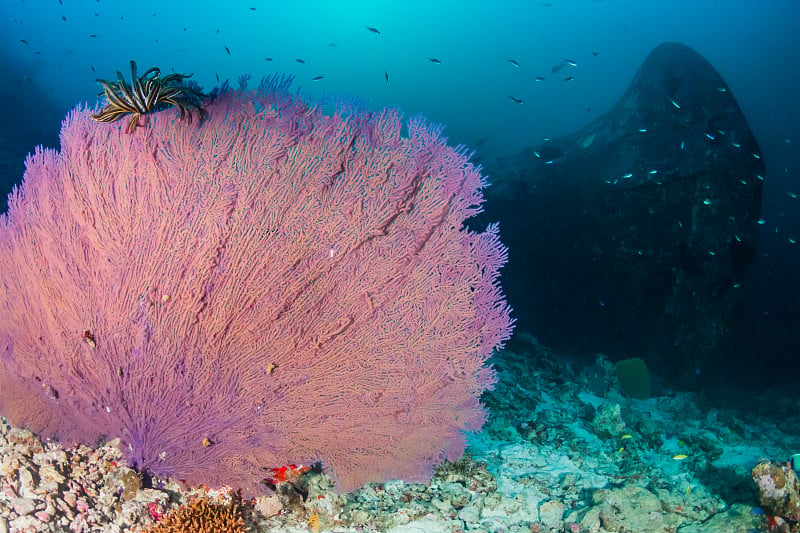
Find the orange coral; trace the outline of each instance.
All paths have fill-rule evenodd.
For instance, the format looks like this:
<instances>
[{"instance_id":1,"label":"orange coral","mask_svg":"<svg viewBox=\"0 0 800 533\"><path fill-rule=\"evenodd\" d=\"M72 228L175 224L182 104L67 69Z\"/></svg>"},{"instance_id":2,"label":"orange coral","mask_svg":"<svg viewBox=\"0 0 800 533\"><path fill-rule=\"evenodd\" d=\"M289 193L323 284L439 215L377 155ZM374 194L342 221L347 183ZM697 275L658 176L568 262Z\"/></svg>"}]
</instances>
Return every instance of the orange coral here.
<instances>
[{"instance_id":1,"label":"orange coral","mask_svg":"<svg viewBox=\"0 0 800 533\"><path fill-rule=\"evenodd\" d=\"M320 527L320 517L318 513L312 512L308 519L308 523L310 528L313 533L319 533Z\"/></svg>"},{"instance_id":2,"label":"orange coral","mask_svg":"<svg viewBox=\"0 0 800 533\"><path fill-rule=\"evenodd\" d=\"M158 523L144 530L143 533L245 533L245 526L241 514L241 507L234 501L229 504L216 504L200 497L184 506L170 512Z\"/></svg>"}]
</instances>

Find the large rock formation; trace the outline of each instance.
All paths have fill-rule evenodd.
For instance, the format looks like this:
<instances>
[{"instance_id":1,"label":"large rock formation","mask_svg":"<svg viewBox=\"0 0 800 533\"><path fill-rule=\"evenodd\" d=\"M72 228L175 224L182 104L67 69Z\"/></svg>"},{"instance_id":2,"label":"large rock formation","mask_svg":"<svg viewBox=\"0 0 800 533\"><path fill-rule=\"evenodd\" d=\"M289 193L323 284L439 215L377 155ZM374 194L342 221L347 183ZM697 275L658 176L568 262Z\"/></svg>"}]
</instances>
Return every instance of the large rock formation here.
<instances>
[{"instance_id":1,"label":"large rock formation","mask_svg":"<svg viewBox=\"0 0 800 533\"><path fill-rule=\"evenodd\" d=\"M623 98L606 114L574 134L532 147L487 168L494 186L489 189L485 220L501 220L501 233L511 250L503 281L520 326L558 350L581 354L604 352L615 358L644 357L650 366L686 384L718 355L719 347L740 300L743 273L755 250L764 164L756 141L728 86L712 66L690 47L670 42L657 47L644 62Z\"/></svg>"}]
</instances>

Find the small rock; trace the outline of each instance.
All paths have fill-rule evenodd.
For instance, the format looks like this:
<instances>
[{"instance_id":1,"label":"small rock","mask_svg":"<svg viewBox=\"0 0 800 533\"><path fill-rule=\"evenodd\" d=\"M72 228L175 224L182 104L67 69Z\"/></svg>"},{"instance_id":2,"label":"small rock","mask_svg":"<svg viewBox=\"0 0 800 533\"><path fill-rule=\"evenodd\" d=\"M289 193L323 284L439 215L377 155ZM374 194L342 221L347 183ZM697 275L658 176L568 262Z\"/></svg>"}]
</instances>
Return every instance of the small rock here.
<instances>
[{"instance_id":1,"label":"small rock","mask_svg":"<svg viewBox=\"0 0 800 533\"><path fill-rule=\"evenodd\" d=\"M392 521L393 527L404 525L410 523L411 518L408 512L399 512L393 514Z\"/></svg>"},{"instance_id":2,"label":"small rock","mask_svg":"<svg viewBox=\"0 0 800 533\"><path fill-rule=\"evenodd\" d=\"M433 498L431 502L433 506L441 512L446 513L452 510L452 506L449 501L445 501L437 498Z\"/></svg>"},{"instance_id":3,"label":"small rock","mask_svg":"<svg viewBox=\"0 0 800 533\"><path fill-rule=\"evenodd\" d=\"M69 530L74 533L78 533L84 531L88 529L88 524L83 514L79 514L74 517L69 526Z\"/></svg>"},{"instance_id":4,"label":"small rock","mask_svg":"<svg viewBox=\"0 0 800 533\"><path fill-rule=\"evenodd\" d=\"M77 500L77 496L76 492L68 491L63 494L63 499L64 501L69 507L74 508L76 504Z\"/></svg>"},{"instance_id":5,"label":"small rock","mask_svg":"<svg viewBox=\"0 0 800 533\"><path fill-rule=\"evenodd\" d=\"M28 515L26 516L22 516L12 520L9 524L12 531L40 531L39 527L41 524L34 516Z\"/></svg>"},{"instance_id":6,"label":"small rock","mask_svg":"<svg viewBox=\"0 0 800 533\"><path fill-rule=\"evenodd\" d=\"M563 503L558 500L549 500L542 503L539 508L539 521L550 531L562 531L564 527L563 517L565 512L565 507Z\"/></svg>"},{"instance_id":7,"label":"small rock","mask_svg":"<svg viewBox=\"0 0 800 533\"><path fill-rule=\"evenodd\" d=\"M277 515L283 510L283 506L278 496L267 496L263 495L256 498L256 502L254 507L255 511L265 517L269 517Z\"/></svg>"},{"instance_id":8,"label":"small rock","mask_svg":"<svg viewBox=\"0 0 800 533\"><path fill-rule=\"evenodd\" d=\"M67 502L60 498L56 500L57 508L62 511L63 515L70 520L75 516L73 510L74 508L74 504L71 506L67 504Z\"/></svg>"},{"instance_id":9,"label":"small rock","mask_svg":"<svg viewBox=\"0 0 800 533\"><path fill-rule=\"evenodd\" d=\"M458 518L463 521L469 524L474 524L478 522L480 518L480 510L477 506L471 505L463 508L458 514Z\"/></svg>"},{"instance_id":10,"label":"small rock","mask_svg":"<svg viewBox=\"0 0 800 533\"><path fill-rule=\"evenodd\" d=\"M48 451L44 455L43 459L46 461L50 461L52 464L62 466L67 464L68 458L66 453L63 449L57 448Z\"/></svg>"},{"instance_id":11,"label":"small rock","mask_svg":"<svg viewBox=\"0 0 800 533\"><path fill-rule=\"evenodd\" d=\"M24 455L27 457L31 457L34 453L42 453L44 450L41 442L33 433L28 430L20 428L12 428L9 432L7 437L9 444L16 445L13 447L15 451Z\"/></svg>"},{"instance_id":12,"label":"small rock","mask_svg":"<svg viewBox=\"0 0 800 533\"><path fill-rule=\"evenodd\" d=\"M84 498L79 498L76 503L76 508L79 513L84 513L89 510L89 506L88 504Z\"/></svg>"},{"instance_id":13,"label":"small rock","mask_svg":"<svg viewBox=\"0 0 800 533\"><path fill-rule=\"evenodd\" d=\"M35 510L36 506L36 501L30 498L23 498L14 498L11 503L17 515L22 516L30 514Z\"/></svg>"},{"instance_id":14,"label":"small rock","mask_svg":"<svg viewBox=\"0 0 800 533\"><path fill-rule=\"evenodd\" d=\"M0 476L6 479L11 479L16 477L16 473L19 468L19 459L12 454L8 454L0 460Z\"/></svg>"},{"instance_id":15,"label":"small rock","mask_svg":"<svg viewBox=\"0 0 800 533\"><path fill-rule=\"evenodd\" d=\"M39 468L40 482L39 487L41 491L49 493L53 492L57 492L60 484L65 482L65 477L60 474L52 464L44 464Z\"/></svg>"},{"instance_id":16,"label":"small rock","mask_svg":"<svg viewBox=\"0 0 800 533\"><path fill-rule=\"evenodd\" d=\"M19 488L18 493L23 497L28 498L32 498L36 497L34 480L31 472L26 467L21 465L18 470Z\"/></svg>"}]
</instances>

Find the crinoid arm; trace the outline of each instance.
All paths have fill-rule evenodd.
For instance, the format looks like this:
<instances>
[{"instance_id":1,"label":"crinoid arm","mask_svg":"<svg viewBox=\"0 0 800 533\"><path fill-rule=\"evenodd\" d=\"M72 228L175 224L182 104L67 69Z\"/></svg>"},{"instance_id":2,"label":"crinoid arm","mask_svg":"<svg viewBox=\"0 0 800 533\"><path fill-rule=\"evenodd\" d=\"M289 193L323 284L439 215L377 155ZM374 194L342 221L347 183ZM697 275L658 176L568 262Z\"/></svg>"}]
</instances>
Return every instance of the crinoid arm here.
<instances>
[{"instance_id":1,"label":"crinoid arm","mask_svg":"<svg viewBox=\"0 0 800 533\"><path fill-rule=\"evenodd\" d=\"M104 108L100 112L90 115L92 119L99 122L105 122L109 123L117 121L125 115L130 112L122 110L111 108Z\"/></svg>"},{"instance_id":2,"label":"crinoid arm","mask_svg":"<svg viewBox=\"0 0 800 533\"><path fill-rule=\"evenodd\" d=\"M134 113L129 122L126 128L125 132L129 134L134 133L135 129L139 125L139 121L142 116L138 113Z\"/></svg>"}]
</instances>

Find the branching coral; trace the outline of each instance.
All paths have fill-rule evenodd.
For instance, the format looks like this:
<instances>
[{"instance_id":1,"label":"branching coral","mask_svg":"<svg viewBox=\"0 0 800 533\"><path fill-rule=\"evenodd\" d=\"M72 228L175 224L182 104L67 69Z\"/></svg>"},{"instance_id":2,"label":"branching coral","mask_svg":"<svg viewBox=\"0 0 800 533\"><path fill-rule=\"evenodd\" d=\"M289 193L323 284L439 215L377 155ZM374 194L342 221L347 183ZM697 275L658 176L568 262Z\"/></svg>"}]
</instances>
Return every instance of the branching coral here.
<instances>
[{"instance_id":1,"label":"branching coral","mask_svg":"<svg viewBox=\"0 0 800 533\"><path fill-rule=\"evenodd\" d=\"M219 504L211 502L206 499L199 498L184 506L170 512L158 523L143 531L142 533L245 533L245 526L241 514L241 507L234 501L229 504Z\"/></svg>"}]
</instances>

